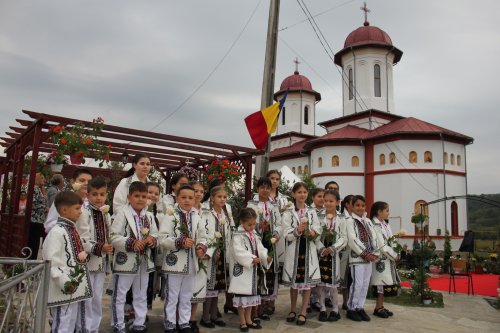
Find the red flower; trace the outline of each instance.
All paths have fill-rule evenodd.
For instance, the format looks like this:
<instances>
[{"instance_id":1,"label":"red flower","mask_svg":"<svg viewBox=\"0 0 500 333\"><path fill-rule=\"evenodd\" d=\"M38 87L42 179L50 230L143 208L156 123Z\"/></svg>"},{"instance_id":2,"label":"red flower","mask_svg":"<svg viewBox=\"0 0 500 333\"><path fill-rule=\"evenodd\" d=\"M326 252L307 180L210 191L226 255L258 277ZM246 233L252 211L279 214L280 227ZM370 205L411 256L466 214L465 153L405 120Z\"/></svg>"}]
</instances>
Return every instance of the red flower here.
<instances>
[{"instance_id":1,"label":"red flower","mask_svg":"<svg viewBox=\"0 0 500 333\"><path fill-rule=\"evenodd\" d=\"M107 147L108 149L112 149L112 145L110 143Z\"/></svg>"},{"instance_id":2,"label":"red flower","mask_svg":"<svg viewBox=\"0 0 500 333\"><path fill-rule=\"evenodd\" d=\"M58 133L62 130L62 127L58 125L53 128L53 132L57 134Z\"/></svg>"},{"instance_id":3,"label":"red flower","mask_svg":"<svg viewBox=\"0 0 500 333\"><path fill-rule=\"evenodd\" d=\"M208 181L212 181L213 179L213 175L209 175L208 177Z\"/></svg>"},{"instance_id":4,"label":"red flower","mask_svg":"<svg viewBox=\"0 0 500 333\"><path fill-rule=\"evenodd\" d=\"M89 137L86 141L86 144L89 145L92 143L92 139L90 138Z\"/></svg>"},{"instance_id":5,"label":"red flower","mask_svg":"<svg viewBox=\"0 0 500 333\"><path fill-rule=\"evenodd\" d=\"M103 158L105 161L109 161L109 157L105 157Z\"/></svg>"},{"instance_id":6,"label":"red flower","mask_svg":"<svg viewBox=\"0 0 500 333\"><path fill-rule=\"evenodd\" d=\"M67 143L66 139L65 138L61 138L60 141L62 145L63 143L63 145Z\"/></svg>"}]
</instances>

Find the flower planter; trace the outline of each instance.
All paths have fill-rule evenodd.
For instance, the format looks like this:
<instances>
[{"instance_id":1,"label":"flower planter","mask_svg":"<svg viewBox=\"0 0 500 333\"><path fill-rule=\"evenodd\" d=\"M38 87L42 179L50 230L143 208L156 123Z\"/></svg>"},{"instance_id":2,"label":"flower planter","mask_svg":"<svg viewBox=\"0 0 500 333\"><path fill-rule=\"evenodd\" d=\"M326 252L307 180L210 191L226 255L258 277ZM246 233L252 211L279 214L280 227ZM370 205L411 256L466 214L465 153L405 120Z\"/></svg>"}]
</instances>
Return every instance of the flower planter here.
<instances>
[{"instance_id":1,"label":"flower planter","mask_svg":"<svg viewBox=\"0 0 500 333\"><path fill-rule=\"evenodd\" d=\"M62 171L63 165L64 164L51 164L50 167L53 172L58 172L58 173Z\"/></svg>"},{"instance_id":2,"label":"flower planter","mask_svg":"<svg viewBox=\"0 0 500 333\"><path fill-rule=\"evenodd\" d=\"M74 165L80 165L84 163L85 161L86 160L82 157L79 157L71 155L70 158L71 163Z\"/></svg>"}]
</instances>

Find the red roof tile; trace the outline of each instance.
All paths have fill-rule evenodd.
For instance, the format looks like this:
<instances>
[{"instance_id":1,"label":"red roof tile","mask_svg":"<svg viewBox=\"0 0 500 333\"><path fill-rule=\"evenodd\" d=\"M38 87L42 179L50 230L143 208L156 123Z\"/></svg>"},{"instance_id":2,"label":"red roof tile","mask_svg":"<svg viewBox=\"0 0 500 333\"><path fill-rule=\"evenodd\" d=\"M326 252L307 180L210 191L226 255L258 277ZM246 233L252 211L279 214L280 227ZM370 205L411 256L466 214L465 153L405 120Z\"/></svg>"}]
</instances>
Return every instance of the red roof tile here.
<instances>
[{"instance_id":1,"label":"red roof tile","mask_svg":"<svg viewBox=\"0 0 500 333\"><path fill-rule=\"evenodd\" d=\"M275 157L283 155L291 154L296 153L302 151L304 146L309 140L305 140L294 143L292 146L280 148L274 150L270 152L270 157Z\"/></svg>"}]
</instances>

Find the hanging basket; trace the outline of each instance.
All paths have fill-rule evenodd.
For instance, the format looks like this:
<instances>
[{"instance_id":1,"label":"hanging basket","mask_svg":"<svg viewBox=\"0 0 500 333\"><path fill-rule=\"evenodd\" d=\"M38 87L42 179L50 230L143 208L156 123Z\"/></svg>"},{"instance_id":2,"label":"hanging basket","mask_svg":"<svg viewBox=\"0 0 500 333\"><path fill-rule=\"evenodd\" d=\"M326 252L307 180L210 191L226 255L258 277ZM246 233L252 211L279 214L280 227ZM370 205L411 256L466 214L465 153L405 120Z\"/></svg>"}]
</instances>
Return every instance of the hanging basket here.
<instances>
[{"instance_id":1,"label":"hanging basket","mask_svg":"<svg viewBox=\"0 0 500 333\"><path fill-rule=\"evenodd\" d=\"M84 163L85 161L86 160L82 157L71 155L70 158L71 164L76 165L80 165Z\"/></svg>"},{"instance_id":2,"label":"hanging basket","mask_svg":"<svg viewBox=\"0 0 500 333\"><path fill-rule=\"evenodd\" d=\"M64 164L51 164L50 167L53 172L61 173L60 172L62 171L63 165Z\"/></svg>"}]
</instances>

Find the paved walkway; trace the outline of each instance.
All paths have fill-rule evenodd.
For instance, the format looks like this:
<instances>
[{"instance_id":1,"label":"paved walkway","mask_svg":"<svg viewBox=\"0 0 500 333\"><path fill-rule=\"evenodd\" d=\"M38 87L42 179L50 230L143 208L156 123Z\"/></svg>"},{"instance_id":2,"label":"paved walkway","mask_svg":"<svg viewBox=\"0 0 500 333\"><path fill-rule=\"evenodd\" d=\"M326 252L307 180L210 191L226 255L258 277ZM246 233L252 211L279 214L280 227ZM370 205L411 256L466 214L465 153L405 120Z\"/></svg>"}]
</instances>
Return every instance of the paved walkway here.
<instances>
[{"instance_id":1,"label":"paved walkway","mask_svg":"<svg viewBox=\"0 0 500 333\"><path fill-rule=\"evenodd\" d=\"M310 314L307 324L301 327L285 322L285 318L289 311L288 289L280 289L276 312L271 321L263 322L263 328L259 333L278 332L294 333L307 332L364 332L393 332L402 333L406 332L417 333L442 332L459 333L500 332L500 311L494 309L486 302L482 296L469 296L461 294L451 295L444 293L445 308L408 307L386 304L389 309L394 312L394 317L387 319L383 319L373 316L371 322L365 322L357 323L345 318L345 311L341 311L342 319L334 323L324 323L317 321L317 312ZM149 314L148 332L163 332L162 319L162 303L158 298ZM232 314L222 315L228 326L222 329L206 329L201 326L201 333L213 332L222 333L239 332L239 326L237 316ZM110 332L110 296L105 295L103 300L104 316L101 326L101 332ZM369 315L373 310L374 301L368 299L366 308ZM222 309L222 299L220 299L220 309Z\"/></svg>"}]
</instances>

